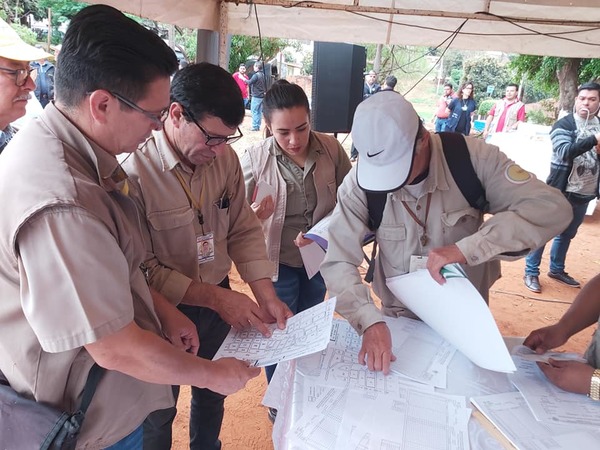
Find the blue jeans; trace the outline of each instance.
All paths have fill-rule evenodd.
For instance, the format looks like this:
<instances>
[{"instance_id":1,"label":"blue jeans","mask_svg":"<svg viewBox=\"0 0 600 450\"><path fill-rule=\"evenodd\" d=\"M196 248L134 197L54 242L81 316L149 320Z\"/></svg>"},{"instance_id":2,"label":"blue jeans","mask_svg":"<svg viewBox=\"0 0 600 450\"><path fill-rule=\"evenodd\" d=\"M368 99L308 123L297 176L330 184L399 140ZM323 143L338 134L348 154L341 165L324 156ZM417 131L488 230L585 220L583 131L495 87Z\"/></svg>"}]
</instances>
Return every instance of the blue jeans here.
<instances>
[{"instance_id":1,"label":"blue jeans","mask_svg":"<svg viewBox=\"0 0 600 450\"><path fill-rule=\"evenodd\" d=\"M140 426L127 436L111 446L104 449L106 450L143 450L143 428L140 424Z\"/></svg>"},{"instance_id":2,"label":"blue jeans","mask_svg":"<svg viewBox=\"0 0 600 450\"><path fill-rule=\"evenodd\" d=\"M192 394L189 425L190 445L190 450L218 450L222 447L219 437L224 414L224 404L225 396L206 389L191 387ZM196 325L200 341L199 357L211 360L230 330L230 326L213 310L197 306L179 304L178 308L183 313ZM174 407L156 411L150 414L144 423L144 450L162 450L171 448L172 436L172 423L178 410ZM230 289L228 277L218 286ZM176 401L179 393L179 386L172 386Z\"/></svg>"},{"instance_id":3,"label":"blue jeans","mask_svg":"<svg viewBox=\"0 0 600 450\"><path fill-rule=\"evenodd\" d=\"M279 274L278 279L274 284L275 291L278 296L290 309L295 314L303 311L322 302L325 298L326 290L325 282L319 272L311 279L309 280L304 267L297 268L288 266L283 264L279 264ZM267 379L269 382L275 370L276 365L272 365L265 368Z\"/></svg>"},{"instance_id":4,"label":"blue jeans","mask_svg":"<svg viewBox=\"0 0 600 450\"><path fill-rule=\"evenodd\" d=\"M435 126L435 132L437 133L446 131L446 127L447 119L437 118L436 117Z\"/></svg>"},{"instance_id":5,"label":"blue jeans","mask_svg":"<svg viewBox=\"0 0 600 450\"><path fill-rule=\"evenodd\" d=\"M565 263L566 257L571 241L575 236L579 227L584 219L589 202L590 201L578 204L571 202L573 213L573 218L571 222L563 232L554 239L551 249L549 270L553 273L561 273L565 271ZM544 245L536 250L530 252L526 258L525 275L534 276L539 276L540 272L539 268L545 247Z\"/></svg>"},{"instance_id":6,"label":"blue jeans","mask_svg":"<svg viewBox=\"0 0 600 450\"><path fill-rule=\"evenodd\" d=\"M262 106L263 98L256 97L252 96L251 99L252 129L255 130L259 130L261 125L262 111Z\"/></svg>"}]
</instances>

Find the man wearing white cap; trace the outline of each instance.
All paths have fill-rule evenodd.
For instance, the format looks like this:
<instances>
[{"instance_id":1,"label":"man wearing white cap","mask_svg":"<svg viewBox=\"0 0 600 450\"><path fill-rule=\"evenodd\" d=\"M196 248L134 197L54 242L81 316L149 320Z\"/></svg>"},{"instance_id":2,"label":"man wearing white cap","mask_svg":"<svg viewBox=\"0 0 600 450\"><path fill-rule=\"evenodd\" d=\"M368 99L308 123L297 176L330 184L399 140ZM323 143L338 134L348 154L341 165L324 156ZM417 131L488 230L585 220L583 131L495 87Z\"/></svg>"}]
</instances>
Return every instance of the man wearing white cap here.
<instances>
[{"instance_id":1,"label":"man wearing white cap","mask_svg":"<svg viewBox=\"0 0 600 450\"><path fill-rule=\"evenodd\" d=\"M388 372L390 363L394 358L390 333L382 315L416 317L386 286L385 279L410 272L411 256L427 256L427 268L437 283L445 282L439 270L448 263L461 263L473 284L487 301L489 287L500 277L500 266L496 258L502 255L524 256L528 250L537 248L566 227L571 219L570 209L561 194L519 167L496 148L478 139L465 138L473 168L484 189L492 217L483 222L483 212L471 207L453 178L444 155L440 136L426 131L412 105L396 92L381 92L362 102L356 110L352 130L353 141L360 154L359 162L348 174L338 192L338 202L331 218L328 251L321 270L331 296L337 296L337 311L346 318L363 338L358 362L365 364L365 358L370 370ZM376 231L379 252L375 262L373 289L382 302L382 312L374 305L368 286L362 282L358 269L363 260L362 239L368 230L369 214L366 191L387 194L381 224Z\"/></svg>"},{"instance_id":2,"label":"man wearing white cap","mask_svg":"<svg viewBox=\"0 0 600 450\"><path fill-rule=\"evenodd\" d=\"M14 29L7 24L4 20L0 19L0 154L16 132L10 124L14 121L25 115L27 102L31 93L35 88L35 83L30 76L29 62L34 60L43 59L51 55L22 41Z\"/></svg>"}]
</instances>

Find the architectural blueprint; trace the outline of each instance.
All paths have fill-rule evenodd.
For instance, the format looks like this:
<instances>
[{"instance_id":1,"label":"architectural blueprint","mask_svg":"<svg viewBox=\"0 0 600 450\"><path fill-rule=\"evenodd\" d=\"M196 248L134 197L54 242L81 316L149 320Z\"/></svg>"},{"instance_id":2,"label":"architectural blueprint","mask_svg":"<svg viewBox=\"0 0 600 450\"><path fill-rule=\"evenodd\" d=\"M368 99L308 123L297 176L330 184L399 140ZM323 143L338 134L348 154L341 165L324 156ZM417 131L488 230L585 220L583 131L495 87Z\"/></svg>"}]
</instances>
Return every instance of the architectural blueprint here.
<instances>
[{"instance_id":1,"label":"architectural blueprint","mask_svg":"<svg viewBox=\"0 0 600 450\"><path fill-rule=\"evenodd\" d=\"M600 403L589 398L584 395L567 392L550 383L534 361L528 361L516 356L512 356L518 369L514 374L510 374L509 378L522 394L537 420L544 422L556 424L586 426L596 429L600 429Z\"/></svg>"},{"instance_id":2,"label":"architectural blueprint","mask_svg":"<svg viewBox=\"0 0 600 450\"><path fill-rule=\"evenodd\" d=\"M272 336L268 338L264 336L255 328L250 328L242 330L231 329L225 340L215 355L214 360L226 357L232 357L251 362L253 366L261 367L311 354L323 350L329 343L334 310L336 302L334 297L298 314L287 320L287 327L283 330L279 330L275 324L270 325Z\"/></svg>"}]
</instances>

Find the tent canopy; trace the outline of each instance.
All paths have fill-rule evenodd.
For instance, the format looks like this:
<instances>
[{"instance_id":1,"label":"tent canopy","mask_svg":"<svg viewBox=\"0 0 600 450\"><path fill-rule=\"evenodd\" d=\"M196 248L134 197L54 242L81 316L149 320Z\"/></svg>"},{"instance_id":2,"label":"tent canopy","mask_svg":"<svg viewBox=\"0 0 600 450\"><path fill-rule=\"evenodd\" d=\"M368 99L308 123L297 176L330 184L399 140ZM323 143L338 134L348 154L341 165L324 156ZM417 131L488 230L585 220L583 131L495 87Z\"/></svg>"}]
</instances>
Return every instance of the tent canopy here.
<instances>
[{"instance_id":1,"label":"tent canopy","mask_svg":"<svg viewBox=\"0 0 600 450\"><path fill-rule=\"evenodd\" d=\"M104 0L103 2L135 15L184 27L218 31L224 34L258 35L260 30L262 36L336 42L397 44L473 50L498 50L511 53L590 58L600 57L600 8L597 0L335 0L309 1L272 0Z\"/></svg>"}]
</instances>

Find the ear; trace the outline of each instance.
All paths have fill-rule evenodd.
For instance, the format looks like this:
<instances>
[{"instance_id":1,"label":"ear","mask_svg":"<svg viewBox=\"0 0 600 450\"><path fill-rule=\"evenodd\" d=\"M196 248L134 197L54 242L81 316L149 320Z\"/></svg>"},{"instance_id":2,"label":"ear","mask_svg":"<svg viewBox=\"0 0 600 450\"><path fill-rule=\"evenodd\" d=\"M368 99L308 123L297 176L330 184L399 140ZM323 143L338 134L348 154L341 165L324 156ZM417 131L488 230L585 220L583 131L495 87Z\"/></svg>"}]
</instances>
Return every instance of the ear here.
<instances>
[{"instance_id":1,"label":"ear","mask_svg":"<svg viewBox=\"0 0 600 450\"><path fill-rule=\"evenodd\" d=\"M95 90L89 96L89 108L92 120L101 124L107 124L109 113L120 107L118 100L107 91L105 90Z\"/></svg>"},{"instance_id":2,"label":"ear","mask_svg":"<svg viewBox=\"0 0 600 450\"><path fill-rule=\"evenodd\" d=\"M183 108L181 104L177 102L172 102L169 108L169 119L175 128L179 128L186 120L183 114Z\"/></svg>"}]
</instances>

